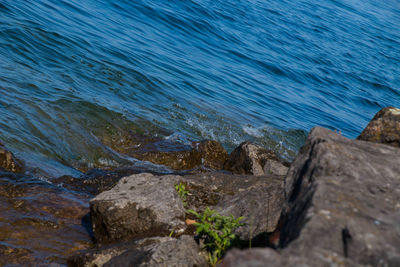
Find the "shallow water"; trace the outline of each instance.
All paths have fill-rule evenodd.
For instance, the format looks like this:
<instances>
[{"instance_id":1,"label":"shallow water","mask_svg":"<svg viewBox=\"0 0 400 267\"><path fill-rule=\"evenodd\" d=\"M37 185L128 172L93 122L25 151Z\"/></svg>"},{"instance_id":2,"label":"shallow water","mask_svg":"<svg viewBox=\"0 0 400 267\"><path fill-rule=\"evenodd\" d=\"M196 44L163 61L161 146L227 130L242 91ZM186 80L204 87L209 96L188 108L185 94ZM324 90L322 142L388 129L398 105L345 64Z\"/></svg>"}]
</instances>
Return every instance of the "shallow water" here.
<instances>
[{"instance_id":1,"label":"shallow water","mask_svg":"<svg viewBox=\"0 0 400 267\"><path fill-rule=\"evenodd\" d=\"M15 176L0 172L0 266L49 266L54 263L54 266L65 265L67 257L78 250L89 248L92 244L89 231L83 219L89 211L88 196L69 192L61 188L41 182L34 178Z\"/></svg>"},{"instance_id":2,"label":"shallow water","mask_svg":"<svg viewBox=\"0 0 400 267\"><path fill-rule=\"evenodd\" d=\"M244 140L251 140L277 152L283 159L292 160L303 143L309 130L316 125L340 130L344 136L355 138L379 109L389 105L400 106L400 2L396 0L323 0L275 1L265 0L237 1L201 0L182 1L72 0L0 0L0 139L28 166L28 174L41 179L49 179L66 174L78 176L77 166L89 168L96 166L111 167L143 164L138 161L115 152L106 145L106 140L117 140L129 131L183 141L209 138L220 141L229 151ZM79 202L80 197L62 191L54 194ZM0 242L15 246L12 239L4 237ZM0 206L13 212L7 219L25 215ZM29 188L31 178L19 182ZM81 237L83 229L75 229L75 233ZM61 245L55 250L63 251L65 245ZM18 225L10 230L21 231ZM34 218L41 220L40 215L33 214ZM41 251L29 245L30 250Z\"/></svg>"}]
</instances>

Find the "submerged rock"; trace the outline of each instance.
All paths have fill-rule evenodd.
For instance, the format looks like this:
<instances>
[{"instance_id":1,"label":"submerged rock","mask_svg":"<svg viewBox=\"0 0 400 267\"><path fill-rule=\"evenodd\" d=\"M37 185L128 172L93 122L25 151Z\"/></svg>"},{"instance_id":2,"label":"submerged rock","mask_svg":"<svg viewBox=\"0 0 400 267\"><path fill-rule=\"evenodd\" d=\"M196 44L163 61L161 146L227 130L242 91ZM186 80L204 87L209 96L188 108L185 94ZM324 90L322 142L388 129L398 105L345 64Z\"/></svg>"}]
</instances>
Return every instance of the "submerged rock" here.
<instances>
[{"instance_id":1,"label":"submerged rock","mask_svg":"<svg viewBox=\"0 0 400 267\"><path fill-rule=\"evenodd\" d=\"M11 152L6 149L4 145L0 142L0 170L3 169L3 170L12 172L17 173L21 173L23 170L23 164L17 159L14 156Z\"/></svg>"},{"instance_id":2,"label":"submerged rock","mask_svg":"<svg viewBox=\"0 0 400 267\"><path fill-rule=\"evenodd\" d=\"M258 145L247 142L243 142L232 152L226 162L223 169L231 171L235 174L252 174L258 176L266 174L271 174L282 175L286 174L287 169L284 165L280 163L278 158L276 154L272 151L266 149Z\"/></svg>"},{"instance_id":3,"label":"submerged rock","mask_svg":"<svg viewBox=\"0 0 400 267\"><path fill-rule=\"evenodd\" d=\"M82 219L89 212L88 199L83 196L65 192L59 188L36 179L10 173L0 172L0 265L15 266L47 266L65 264L67 257L76 250L85 249L91 245L90 234Z\"/></svg>"},{"instance_id":4,"label":"submerged rock","mask_svg":"<svg viewBox=\"0 0 400 267\"><path fill-rule=\"evenodd\" d=\"M400 150L389 146L348 139L323 128L316 127L311 131L305 144L292 164L285 181L286 207L282 213L280 227L275 233L281 247L280 254L268 249L263 249L228 252L221 266L264 266L267 261L270 266L295 266L299 265L316 266L400 266L400 260Z\"/></svg>"},{"instance_id":5,"label":"submerged rock","mask_svg":"<svg viewBox=\"0 0 400 267\"><path fill-rule=\"evenodd\" d=\"M68 259L68 266L74 267L95 266L99 267L104 266L180 266L185 266L189 267L196 266L208 266L206 259L200 251L198 246L192 237L185 235L177 239L169 237L157 237L149 238L113 245L82 251Z\"/></svg>"},{"instance_id":6,"label":"submerged rock","mask_svg":"<svg viewBox=\"0 0 400 267\"><path fill-rule=\"evenodd\" d=\"M222 169L228 155L226 151L218 141L205 140L200 142L193 142L191 146L184 146L181 144L168 144L167 148L160 149L160 144L155 148L157 149L147 150L148 149L132 152L129 155L142 160L169 167L174 170L186 170L193 169L197 167L203 167L209 169L214 169L218 170ZM162 144L162 141L158 142Z\"/></svg>"},{"instance_id":7,"label":"submerged rock","mask_svg":"<svg viewBox=\"0 0 400 267\"><path fill-rule=\"evenodd\" d=\"M195 149L199 152L200 152L201 158L201 164L206 168L212 169L219 170L223 169L223 166L228 156L227 152L219 142L211 140L203 140L205 141L198 142L194 142L193 145Z\"/></svg>"},{"instance_id":8,"label":"submerged rock","mask_svg":"<svg viewBox=\"0 0 400 267\"><path fill-rule=\"evenodd\" d=\"M34 264L35 260L33 256L33 251L30 250L25 248L21 248L9 246L1 245L0 243L0 264L1 266L8 265L19 265L28 264L26 263Z\"/></svg>"},{"instance_id":9,"label":"submerged rock","mask_svg":"<svg viewBox=\"0 0 400 267\"><path fill-rule=\"evenodd\" d=\"M66 176L62 176L58 178L52 180L52 183L61 185L66 188L71 189L77 192L90 194L91 195L95 195L99 194L104 191L112 189L118 182L122 178L133 174L137 174L143 171L139 169L133 168L121 168L113 170L108 170L94 169L90 170L84 174L80 177Z\"/></svg>"},{"instance_id":10,"label":"submerged rock","mask_svg":"<svg viewBox=\"0 0 400 267\"><path fill-rule=\"evenodd\" d=\"M145 173L129 176L121 179L115 187L108 191L105 191L90 201L90 211L94 235L97 242L104 243L119 240L127 240L137 238L157 236L168 236L172 231L177 232L183 232L186 226L184 222L185 212L182 202L175 188L177 181L176 176L154 176L151 174Z\"/></svg>"},{"instance_id":11,"label":"submerged rock","mask_svg":"<svg viewBox=\"0 0 400 267\"><path fill-rule=\"evenodd\" d=\"M379 111L370 122L357 139L367 141L386 144L397 147L400 147L400 109L392 107L386 107Z\"/></svg>"},{"instance_id":12,"label":"submerged rock","mask_svg":"<svg viewBox=\"0 0 400 267\"><path fill-rule=\"evenodd\" d=\"M174 170L185 170L192 169L200 165L201 165L201 153L195 150L191 149L190 150L174 151L159 151L137 152L129 154L131 156L143 161L148 161L157 164L166 166Z\"/></svg>"},{"instance_id":13,"label":"submerged rock","mask_svg":"<svg viewBox=\"0 0 400 267\"><path fill-rule=\"evenodd\" d=\"M227 153L220 143L216 141L207 140L192 143L186 140L181 142L176 140L172 140L155 136L148 136L129 132L121 136L115 140L111 138L103 138L103 142L114 150L118 152L122 153L143 161L148 161L155 164L166 166L174 170L188 170L200 167L204 167L210 169L222 169L224 163L227 157Z\"/></svg>"}]
</instances>

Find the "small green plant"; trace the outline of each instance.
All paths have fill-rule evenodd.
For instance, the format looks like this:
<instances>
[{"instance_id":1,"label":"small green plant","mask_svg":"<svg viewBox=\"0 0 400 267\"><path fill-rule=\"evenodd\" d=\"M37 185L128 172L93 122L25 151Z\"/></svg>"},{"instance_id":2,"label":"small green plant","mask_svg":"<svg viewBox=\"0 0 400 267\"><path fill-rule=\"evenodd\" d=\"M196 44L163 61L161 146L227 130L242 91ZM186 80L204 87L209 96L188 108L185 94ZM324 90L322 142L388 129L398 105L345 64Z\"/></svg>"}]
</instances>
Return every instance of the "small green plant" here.
<instances>
[{"instance_id":1,"label":"small green plant","mask_svg":"<svg viewBox=\"0 0 400 267\"><path fill-rule=\"evenodd\" d=\"M187 204L187 196L189 192L186 188L186 185L184 183L180 182L180 183L175 185L175 188L185 207Z\"/></svg>"},{"instance_id":2,"label":"small green plant","mask_svg":"<svg viewBox=\"0 0 400 267\"><path fill-rule=\"evenodd\" d=\"M239 222L243 219L243 217L235 218L231 215L230 217L221 215L217 212L207 207L203 213L198 213L192 210L188 210L187 212L195 216L197 221L194 225L196 228L196 233L200 238L204 240L204 245L203 249L207 249L209 258L209 263L213 266L217 264L227 250L234 245L237 239L234 233L235 229L245 224Z\"/></svg>"}]
</instances>

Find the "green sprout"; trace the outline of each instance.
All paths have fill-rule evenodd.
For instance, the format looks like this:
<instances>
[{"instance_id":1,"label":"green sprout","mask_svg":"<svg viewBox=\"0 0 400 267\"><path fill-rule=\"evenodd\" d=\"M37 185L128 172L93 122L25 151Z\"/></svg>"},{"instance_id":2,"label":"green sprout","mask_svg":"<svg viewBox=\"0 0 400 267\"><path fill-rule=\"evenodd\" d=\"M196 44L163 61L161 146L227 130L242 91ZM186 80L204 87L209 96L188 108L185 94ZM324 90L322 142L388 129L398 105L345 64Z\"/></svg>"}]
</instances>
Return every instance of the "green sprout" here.
<instances>
[{"instance_id":1,"label":"green sprout","mask_svg":"<svg viewBox=\"0 0 400 267\"><path fill-rule=\"evenodd\" d=\"M188 205L187 204L187 196L189 192L186 188L186 186L183 182L179 182L181 183L175 185L175 188L178 193L179 196L182 201L184 206Z\"/></svg>"},{"instance_id":2,"label":"green sprout","mask_svg":"<svg viewBox=\"0 0 400 267\"><path fill-rule=\"evenodd\" d=\"M193 210L188 210L187 212L195 216L198 221L193 225L196 226L196 233L200 238L204 240L204 244L203 249L207 250L209 263L213 266L217 264L227 250L233 246L238 240L234 232L237 228L245 224L239 222L244 218L240 217L236 219L232 216L225 216L221 215L217 212L207 207L203 213L198 213Z\"/></svg>"}]
</instances>

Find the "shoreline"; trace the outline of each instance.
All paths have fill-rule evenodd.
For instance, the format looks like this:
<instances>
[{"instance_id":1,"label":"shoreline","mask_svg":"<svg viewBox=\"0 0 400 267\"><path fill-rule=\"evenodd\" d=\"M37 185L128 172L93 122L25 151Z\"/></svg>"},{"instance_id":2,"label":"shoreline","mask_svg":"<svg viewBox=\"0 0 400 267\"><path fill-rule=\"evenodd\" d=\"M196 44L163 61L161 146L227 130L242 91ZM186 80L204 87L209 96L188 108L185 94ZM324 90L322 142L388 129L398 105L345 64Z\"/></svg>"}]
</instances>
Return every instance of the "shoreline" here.
<instances>
[{"instance_id":1,"label":"shoreline","mask_svg":"<svg viewBox=\"0 0 400 267\"><path fill-rule=\"evenodd\" d=\"M397 184L396 175L400 175L400 171L395 163L399 159L385 157L392 165L385 164L383 160L365 163L366 159L376 157L375 153L381 155L399 155L400 148L400 117L398 109L386 108L378 113L358 138L365 141L351 140L323 128L314 128L310 133L306 142L293 163L281 162L275 153L253 144L244 142L229 155L218 142L207 140L169 151L164 150L169 147L161 140L153 139L138 146L134 140L122 151L131 156L175 169L168 175L158 172L144 178L142 174L149 171L144 168L125 168L113 170L89 170L81 177L64 176L53 180L53 185L35 182L23 184L16 182L22 178L23 164L2 146L0 151L1 185L6 193L2 197L9 205L2 211L3 227L8 234L3 235L3 240L20 239L19 246L0 246L5 256L2 260L19 263L65 263L67 256L69 266L81 266L105 257L111 262L121 263L122 255L130 261L137 259L139 254L126 251L152 251L141 263L156 262L164 257L159 254L167 248L178 258L168 264L178 263L185 258L194 265L207 265L207 257L202 256L201 245L193 243L194 229L184 221L189 219L173 186L184 182L190 194L186 206L201 213L209 204L224 215L244 216L245 225L235 233L240 237L242 250L251 242L257 246L270 248L228 252L222 266L234 266L244 256L249 262L271 257L274 266L310 262L305 256L325 264L329 257L321 258L319 250L309 252L301 249L305 246L322 246L326 255L340 251L340 262L365 264L383 260L390 265L397 262L396 258L376 247L369 251L369 262L362 261L363 252L357 253L348 243L354 242L363 247L360 231L382 231L382 237L374 235L375 242L388 242L387 249L396 255L400 255L400 251L393 249L400 239L387 240L387 229L372 229L370 224L359 213L374 217L371 210L357 206L357 211L350 212L333 201L337 194L342 193L359 201L367 201L367 194L377 197L390 196L395 201L397 192L385 187L379 192L372 188L365 192L348 194L348 189L358 183L358 177L362 172L367 182L374 186L379 182L361 168L367 169L376 164L375 172L381 173L383 181ZM34 248L24 248L24 239L36 239L40 237L26 230L33 227L49 239L57 233L71 244L63 244L64 248L71 248L60 258L52 256L49 248L47 258L40 258ZM100 196L118 202L123 192L130 194L121 181L125 181L136 188L144 187L128 198L129 202L142 207L144 213L140 216L125 211L121 214L106 213ZM350 241L343 237L346 249L340 243L327 246L316 240L312 235L319 235L331 227L330 221L345 222L331 211L332 206L350 218L341 229L357 241ZM371 222L376 227L376 222L390 224L389 230L396 231L391 223L396 221L395 217L390 217L385 210L373 210L383 217ZM311 205L319 211L309 218L303 218ZM348 185L335 182L342 174L350 179ZM69 229L75 229L75 237L65 237ZM154 180L160 177L161 185L155 187ZM165 213L171 206L178 205L176 210ZM399 203L394 205L394 216L400 207ZM66 193L74 196L74 201L65 197ZM164 203L163 209L155 209L156 205ZM283 249L279 255L274 252L277 247ZM138 180L143 179L145 185L135 184ZM360 229L352 222L361 221ZM375 254L374 250L384 253L382 257ZM331 191L332 182L337 188L335 192ZM177 216L173 219L167 219L167 214ZM314 179L320 179L320 183L317 188ZM71 256L74 251L88 249ZM322 207L324 201L330 202L328 206ZM142 224L144 228L130 228ZM331 241L331 235L322 239ZM387 212L393 208L386 206ZM335 172L338 178L331 177ZM171 198L156 199L162 196ZM342 203L351 203L344 199ZM115 221L106 219L115 217ZM118 229L114 224L118 221ZM305 180L309 175L311 180ZM90 197L90 212L88 206ZM347 256L357 254L352 258Z\"/></svg>"}]
</instances>

